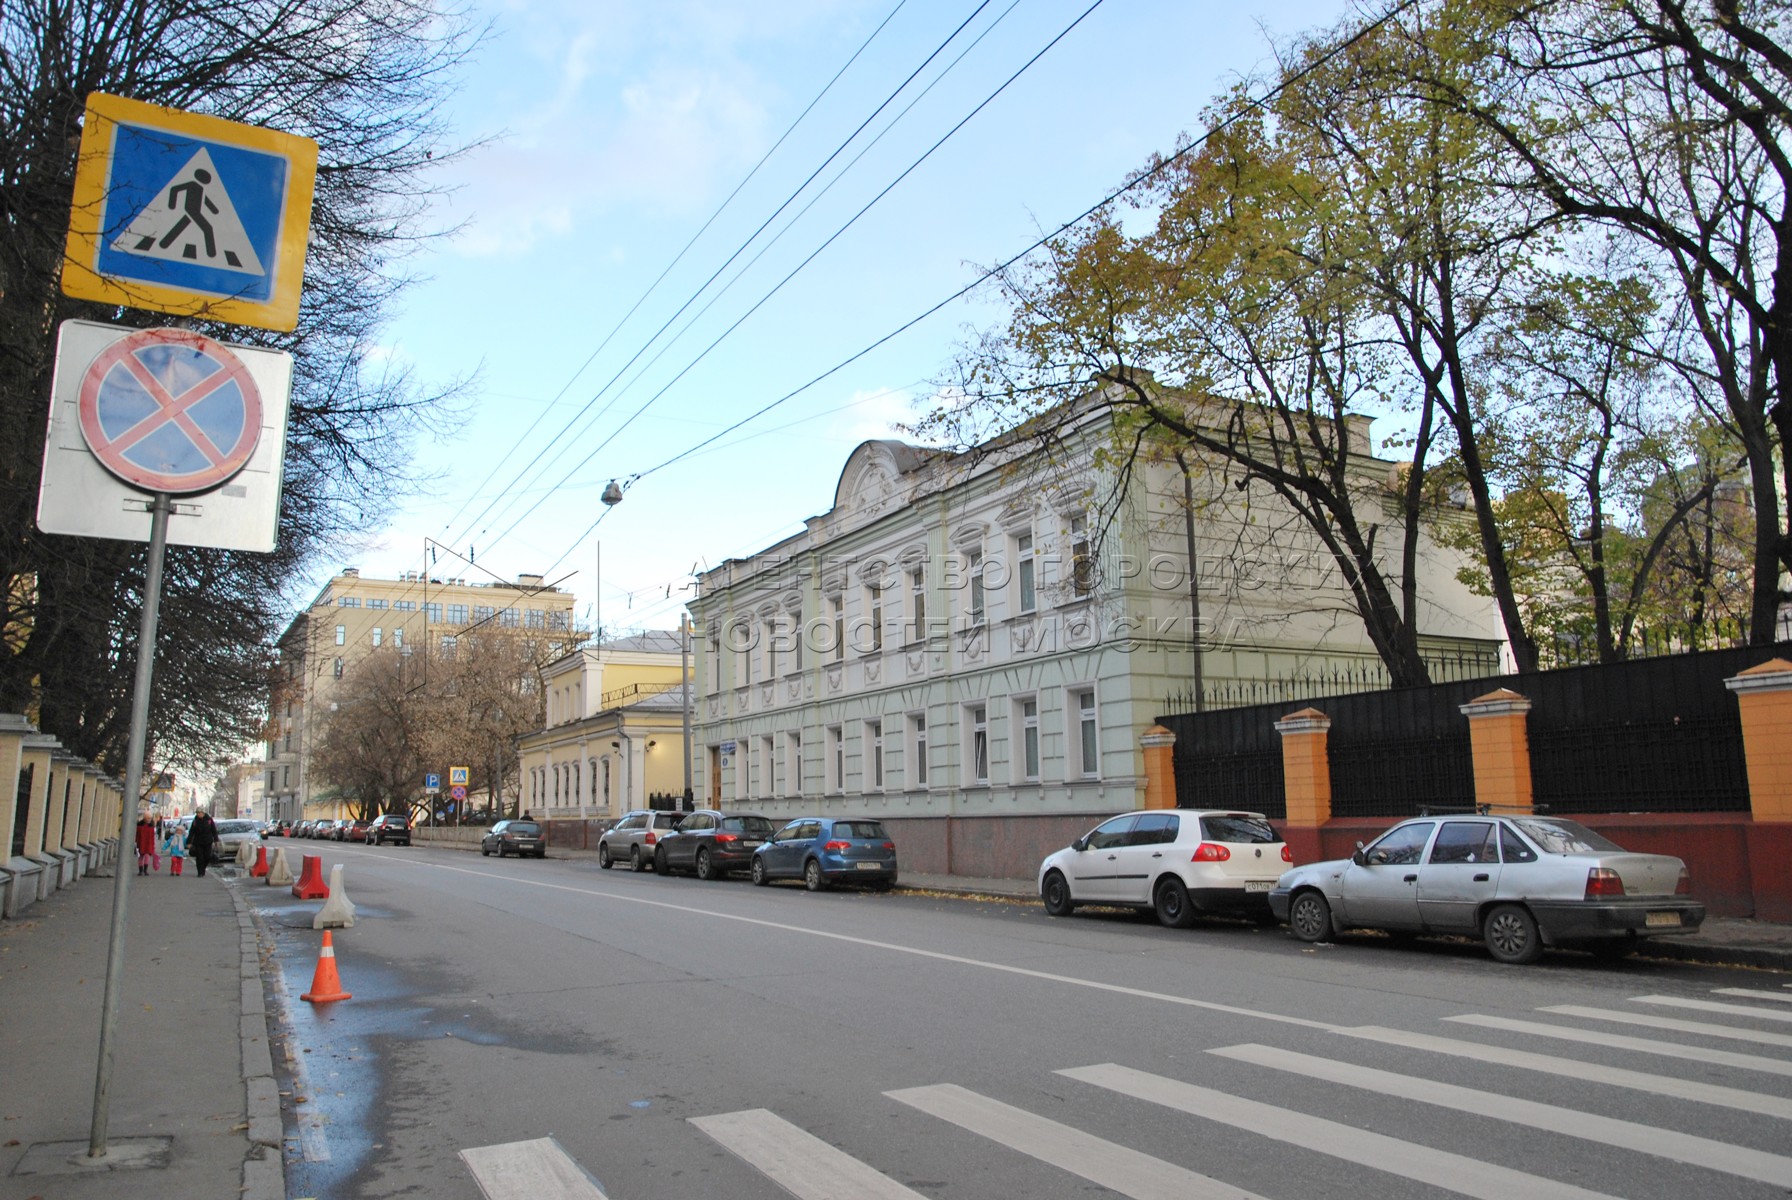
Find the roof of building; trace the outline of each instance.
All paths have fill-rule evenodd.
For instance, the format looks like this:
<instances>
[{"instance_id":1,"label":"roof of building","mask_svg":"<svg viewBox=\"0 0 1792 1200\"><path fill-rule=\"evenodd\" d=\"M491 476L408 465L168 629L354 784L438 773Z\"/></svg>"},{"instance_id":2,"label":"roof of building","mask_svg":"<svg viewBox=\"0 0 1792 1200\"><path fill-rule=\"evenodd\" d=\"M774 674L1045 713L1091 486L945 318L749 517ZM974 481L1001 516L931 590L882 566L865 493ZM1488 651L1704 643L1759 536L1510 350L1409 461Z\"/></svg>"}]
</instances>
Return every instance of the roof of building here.
<instances>
[{"instance_id":1,"label":"roof of building","mask_svg":"<svg viewBox=\"0 0 1792 1200\"><path fill-rule=\"evenodd\" d=\"M602 641L594 647L601 650L636 652L681 653L683 643L679 631L651 630Z\"/></svg>"}]
</instances>

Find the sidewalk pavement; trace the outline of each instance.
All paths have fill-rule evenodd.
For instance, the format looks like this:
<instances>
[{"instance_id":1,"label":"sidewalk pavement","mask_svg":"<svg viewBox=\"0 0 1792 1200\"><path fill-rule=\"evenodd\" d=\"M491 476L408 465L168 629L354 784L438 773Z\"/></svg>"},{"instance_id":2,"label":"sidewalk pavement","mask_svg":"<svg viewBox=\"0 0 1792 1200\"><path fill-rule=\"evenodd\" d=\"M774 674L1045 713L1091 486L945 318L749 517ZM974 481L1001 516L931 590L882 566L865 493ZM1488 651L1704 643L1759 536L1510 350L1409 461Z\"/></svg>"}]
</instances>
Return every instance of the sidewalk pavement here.
<instances>
[{"instance_id":1,"label":"sidewalk pavement","mask_svg":"<svg viewBox=\"0 0 1792 1200\"><path fill-rule=\"evenodd\" d=\"M204 877L131 877L124 988L116 1034L108 1145L121 1148L108 1159L123 1160L126 1141L146 1139L152 1151L165 1145L164 1164L131 1170L92 1166L85 1158L92 1111L114 880L92 875L36 904L16 920L0 920L0 1146L0 1195L10 1200L104 1200L243 1196L251 1200L282 1200L281 1121L271 1063L256 932L242 889L232 868L218 868ZM1792 927L1720 917L1708 920L1698 935L1651 940L1646 956L1792 971ZM1032 881L908 873L900 890L1035 902ZM595 864L595 853L554 848L551 857Z\"/></svg>"},{"instance_id":2,"label":"sidewalk pavement","mask_svg":"<svg viewBox=\"0 0 1792 1200\"><path fill-rule=\"evenodd\" d=\"M86 1157L92 1119L115 880L90 874L0 926L0 1197L68 1200L221 1197L282 1200L281 1126L272 1073L255 930L228 868L171 877L164 859L162 873L129 880L123 983L114 1038L106 1158L101 1166ZM139 1152L155 1164L126 1168Z\"/></svg>"}]
</instances>

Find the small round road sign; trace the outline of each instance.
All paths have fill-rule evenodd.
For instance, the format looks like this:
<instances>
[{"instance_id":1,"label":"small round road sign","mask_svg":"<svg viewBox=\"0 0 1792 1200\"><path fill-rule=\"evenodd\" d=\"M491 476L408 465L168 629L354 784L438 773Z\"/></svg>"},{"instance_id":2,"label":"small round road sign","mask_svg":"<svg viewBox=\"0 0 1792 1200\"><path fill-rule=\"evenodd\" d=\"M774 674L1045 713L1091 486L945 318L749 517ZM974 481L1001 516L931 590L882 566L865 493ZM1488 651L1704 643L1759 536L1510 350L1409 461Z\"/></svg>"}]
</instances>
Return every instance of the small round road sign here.
<instances>
[{"instance_id":1,"label":"small round road sign","mask_svg":"<svg viewBox=\"0 0 1792 1200\"><path fill-rule=\"evenodd\" d=\"M141 331L119 340L97 356L83 374L79 394L80 426L89 447L103 467L130 485L152 492L187 494L214 489L239 472L252 456L262 429L262 397L243 361L220 343L190 331L162 328Z\"/></svg>"}]
</instances>

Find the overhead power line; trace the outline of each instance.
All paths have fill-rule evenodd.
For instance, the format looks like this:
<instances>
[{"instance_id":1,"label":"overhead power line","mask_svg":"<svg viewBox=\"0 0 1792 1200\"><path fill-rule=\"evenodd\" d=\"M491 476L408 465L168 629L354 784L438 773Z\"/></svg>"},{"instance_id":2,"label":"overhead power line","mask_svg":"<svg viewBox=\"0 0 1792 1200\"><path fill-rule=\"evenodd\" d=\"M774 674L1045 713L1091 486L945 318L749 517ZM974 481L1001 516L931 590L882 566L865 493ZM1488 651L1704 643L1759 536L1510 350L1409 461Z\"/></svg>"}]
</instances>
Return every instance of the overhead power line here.
<instances>
[{"instance_id":1,"label":"overhead power line","mask_svg":"<svg viewBox=\"0 0 1792 1200\"><path fill-rule=\"evenodd\" d=\"M568 421L552 439L515 473L509 488L493 497L463 532L464 536L487 515L500 496L507 495L520 484L526 490L536 479L523 480L552 446L564 446L561 439L615 384L633 365L702 295L802 193L913 81L994 0L982 0L976 7L859 125L778 206L630 357ZM616 401L612 400L593 420L600 419ZM559 459L558 451L550 462Z\"/></svg>"}]
</instances>

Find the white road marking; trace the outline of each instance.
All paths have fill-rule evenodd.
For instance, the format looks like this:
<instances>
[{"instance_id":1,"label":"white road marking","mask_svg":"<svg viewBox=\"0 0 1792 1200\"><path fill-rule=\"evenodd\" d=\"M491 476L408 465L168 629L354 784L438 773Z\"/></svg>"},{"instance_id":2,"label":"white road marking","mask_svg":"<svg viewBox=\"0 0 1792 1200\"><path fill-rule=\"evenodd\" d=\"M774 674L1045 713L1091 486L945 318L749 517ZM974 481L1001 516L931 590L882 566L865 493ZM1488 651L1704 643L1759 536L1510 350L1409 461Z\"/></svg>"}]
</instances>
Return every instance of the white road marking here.
<instances>
[{"instance_id":1,"label":"white road marking","mask_svg":"<svg viewBox=\"0 0 1792 1200\"><path fill-rule=\"evenodd\" d=\"M605 1194L571 1156L551 1137L464 1149L459 1153L487 1200L605 1200Z\"/></svg>"},{"instance_id":2,"label":"white road marking","mask_svg":"<svg viewBox=\"0 0 1792 1200\"><path fill-rule=\"evenodd\" d=\"M1306 1149L1480 1200L1509 1200L1520 1195L1530 1200L1598 1200L1605 1195L1583 1188L1218 1091L1109 1063L1055 1072L1060 1075Z\"/></svg>"},{"instance_id":3,"label":"white road marking","mask_svg":"<svg viewBox=\"0 0 1792 1200\"><path fill-rule=\"evenodd\" d=\"M1603 1032L1479 1014L1447 1016L1443 1020L1503 1030L1532 1036L1565 1040L1768 1073L1792 1076L1792 1062L1762 1056Z\"/></svg>"},{"instance_id":4,"label":"white road marking","mask_svg":"<svg viewBox=\"0 0 1792 1200\"><path fill-rule=\"evenodd\" d=\"M1760 989L1730 988L1713 989L1713 994L1734 996L1746 998L1761 999L1782 1003L1792 1003L1792 993L1778 992ZM1792 985L1782 985L1782 987L1792 987Z\"/></svg>"},{"instance_id":5,"label":"white road marking","mask_svg":"<svg viewBox=\"0 0 1792 1200\"><path fill-rule=\"evenodd\" d=\"M1792 1099L1692 1080L1631 1070L1495 1045L1451 1039L1381 1027L1371 1026L1339 1030L1341 1034L1405 1048L1416 1049L1640 1091L1671 1098L1731 1108L1792 1120Z\"/></svg>"},{"instance_id":6,"label":"white road marking","mask_svg":"<svg viewBox=\"0 0 1792 1200\"><path fill-rule=\"evenodd\" d=\"M492 879L514 884L673 911L715 920L723 920L964 966L1183 1007L1230 1014L1331 1032L1338 1028L1331 1023L1104 982L1031 969L915 947L687 905L538 880L526 879L474 869L381 856L383 862Z\"/></svg>"},{"instance_id":7,"label":"white road marking","mask_svg":"<svg viewBox=\"0 0 1792 1200\"><path fill-rule=\"evenodd\" d=\"M957 1086L948 1084L884 1092L886 1096L1135 1200L1261 1200L1252 1193L1142 1153Z\"/></svg>"},{"instance_id":8,"label":"white road marking","mask_svg":"<svg viewBox=\"0 0 1792 1200\"><path fill-rule=\"evenodd\" d=\"M1792 1036L1680 1019L1573 1005L1545 1006L1540 1011L1712 1037L1753 1042L1765 1045L1792 1047Z\"/></svg>"},{"instance_id":9,"label":"white road marking","mask_svg":"<svg viewBox=\"0 0 1792 1200\"><path fill-rule=\"evenodd\" d=\"M768 1110L758 1109L690 1118L689 1122L800 1200L926 1200L922 1196Z\"/></svg>"},{"instance_id":10,"label":"white road marking","mask_svg":"<svg viewBox=\"0 0 1792 1200\"><path fill-rule=\"evenodd\" d=\"M1210 1049L1207 1053L1391 1096L1518 1124L1784 1187L1792 1187L1792 1158L1683 1133L1677 1130L1649 1126L1529 1100L1398 1074L1349 1062L1338 1061L1260 1045L1243 1045Z\"/></svg>"},{"instance_id":11,"label":"white road marking","mask_svg":"<svg viewBox=\"0 0 1792 1200\"><path fill-rule=\"evenodd\" d=\"M1659 995L1630 997L1632 1002L1741 1016L1772 1021L1792 1022L1792 1012L1779 1011L1718 1002Z\"/></svg>"}]
</instances>

